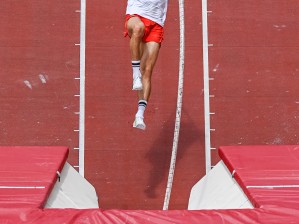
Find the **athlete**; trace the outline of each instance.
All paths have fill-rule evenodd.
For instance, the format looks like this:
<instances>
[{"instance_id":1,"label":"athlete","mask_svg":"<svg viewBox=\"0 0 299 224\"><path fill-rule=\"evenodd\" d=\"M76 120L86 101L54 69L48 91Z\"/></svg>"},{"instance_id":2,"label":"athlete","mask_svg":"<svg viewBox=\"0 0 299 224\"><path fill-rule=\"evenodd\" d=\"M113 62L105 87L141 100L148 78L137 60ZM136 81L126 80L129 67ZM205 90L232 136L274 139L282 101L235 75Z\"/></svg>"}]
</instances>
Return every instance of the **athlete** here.
<instances>
[{"instance_id":1,"label":"athlete","mask_svg":"<svg viewBox=\"0 0 299 224\"><path fill-rule=\"evenodd\" d=\"M137 90L138 100L138 110L135 116L133 127L145 130L146 126L144 122L144 112L150 97L151 89L151 80L153 69L157 60L164 33L163 29L166 17L168 2L168 0L128 0L126 9L125 36L130 36L130 40L129 44L132 62L133 76L133 90Z\"/></svg>"}]
</instances>

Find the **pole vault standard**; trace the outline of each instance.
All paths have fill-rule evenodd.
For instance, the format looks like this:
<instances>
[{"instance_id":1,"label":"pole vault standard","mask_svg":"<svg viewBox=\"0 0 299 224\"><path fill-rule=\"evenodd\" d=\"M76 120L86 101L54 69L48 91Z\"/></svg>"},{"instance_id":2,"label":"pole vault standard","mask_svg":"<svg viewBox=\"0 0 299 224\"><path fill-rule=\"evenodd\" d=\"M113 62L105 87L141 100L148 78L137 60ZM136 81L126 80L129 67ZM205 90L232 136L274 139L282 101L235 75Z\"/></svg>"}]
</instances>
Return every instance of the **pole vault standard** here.
<instances>
[{"instance_id":1,"label":"pole vault standard","mask_svg":"<svg viewBox=\"0 0 299 224\"><path fill-rule=\"evenodd\" d=\"M86 0L81 0L80 19L80 102L79 123L79 172L84 178L84 162L85 140L85 44L86 22Z\"/></svg>"},{"instance_id":2,"label":"pole vault standard","mask_svg":"<svg viewBox=\"0 0 299 224\"><path fill-rule=\"evenodd\" d=\"M211 169L211 152L210 133L211 129L210 128L210 103L209 96L210 98L209 87L209 70L208 49L209 46L208 41L208 30L207 13L208 15L207 6L207 0L202 0L202 24L203 46L203 62L204 84L204 104L205 136L205 151L206 171L206 175Z\"/></svg>"},{"instance_id":3,"label":"pole vault standard","mask_svg":"<svg viewBox=\"0 0 299 224\"><path fill-rule=\"evenodd\" d=\"M180 28L180 51L179 72L178 94L177 101L177 106L176 115L175 126L173 143L171 160L166 191L163 208L163 210L168 210L173 180L174 175L175 167L177 152L178 143L180 127L181 119L182 101L183 95L183 91L184 69L185 41L184 30L185 30L184 23L184 0L179 0L179 6Z\"/></svg>"}]
</instances>

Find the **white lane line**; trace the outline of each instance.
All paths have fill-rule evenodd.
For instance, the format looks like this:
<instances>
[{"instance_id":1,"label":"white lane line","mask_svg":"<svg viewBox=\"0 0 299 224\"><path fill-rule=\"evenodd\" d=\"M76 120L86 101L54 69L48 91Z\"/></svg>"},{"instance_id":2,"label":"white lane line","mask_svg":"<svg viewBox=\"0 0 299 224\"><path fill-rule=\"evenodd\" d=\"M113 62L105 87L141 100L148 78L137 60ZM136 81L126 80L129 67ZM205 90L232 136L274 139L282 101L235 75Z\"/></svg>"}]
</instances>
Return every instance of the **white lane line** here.
<instances>
[{"instance_id":1,"label":"white lane line","mask_svg":"<svg viewBox=\"0 0 299 224\"><path fill-rule=\"evenodd\" d=\"M258 185L254 186L255 185L251 186L247 186L246 188L259 188L266 189L281 188L299 188L299 185L266 185L256 186Z\"/></svg>"},{"instance_id":2,"label":"white lane line","mask_svg":"<svg viewBox=\"0 0 299 224\"><path fill-rule=\"evenodd\" d=\"M180 42L179 65L179 74L178 89L177 102L176 115L174 135L171 159L169 171L167 185L166 190L163 207L163 210L168 210L172 187L174 176L178 145L180 128L181 119L181 115L183 96L183 88L184 74L185 52L185 31L184 8L184 0L179 0L179 6L180 28Z\"/></svg>"},{"instance_id":3,"label":"white lane line","mask_svg":"<svg viewBox=\"0 0 299 224\"><path fill-rule=\"evenodd\" d=\"M43 186L0 186L0 189L44 189L47 187Z\"/></svg>"}]
</instances>

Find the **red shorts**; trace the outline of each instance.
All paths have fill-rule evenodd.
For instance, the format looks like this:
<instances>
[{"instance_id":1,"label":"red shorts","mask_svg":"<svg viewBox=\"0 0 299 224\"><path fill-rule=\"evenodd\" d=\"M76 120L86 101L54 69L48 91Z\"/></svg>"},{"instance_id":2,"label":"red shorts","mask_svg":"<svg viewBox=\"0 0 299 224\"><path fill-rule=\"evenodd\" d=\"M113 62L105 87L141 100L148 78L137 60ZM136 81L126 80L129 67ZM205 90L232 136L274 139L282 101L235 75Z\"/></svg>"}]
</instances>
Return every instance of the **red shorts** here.
<instances>
[{"instance_id":1,"label":"red shorts","mask_svg":"<svg viewBox=\"0 0 299 224\"><path fill-rule=\"evenodd\" d=\"M132 14L134 15L126 15L125 24L125 30L124 35L125 37L128 36L127 22L130 18L134 17L138 17L143 22L145 26L145 30L144 35L142 40L145 42L148 42L153 41L159 43L160 43L163 41L164 31L162 26L150 20L140 16L136 14Z\"/></svg>"}]
</instances>

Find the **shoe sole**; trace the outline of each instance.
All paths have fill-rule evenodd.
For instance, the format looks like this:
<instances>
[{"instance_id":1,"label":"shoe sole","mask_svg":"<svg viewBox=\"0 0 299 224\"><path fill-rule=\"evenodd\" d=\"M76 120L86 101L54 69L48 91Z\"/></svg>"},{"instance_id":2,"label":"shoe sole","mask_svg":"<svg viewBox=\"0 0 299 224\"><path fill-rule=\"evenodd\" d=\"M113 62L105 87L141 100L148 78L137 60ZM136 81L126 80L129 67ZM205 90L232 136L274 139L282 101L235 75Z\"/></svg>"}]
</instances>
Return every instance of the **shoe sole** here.
<instances>
[{"instance_id":1,"label":"shoe sole","mask_svg":"<svg viewBox=\"0 0 299 224\"><path fill-rule=\"evenodd\" d=\"M133 87L132 90L137 91L138 90L142 90L143 89L142 86L138 87L140 86L136 87Z\"/></svg>"},{"instance_id":2,"label":"shoe sole","mask_svg":"<svg viewBox=\"0 0 299 224\"><path fill-rule=\"evenodd\" d=\"M145 130L146 128L146 126L141 124L136 125L134 124L133 123L133 127L138 129Z\"/></svg>"}]
</instances>

